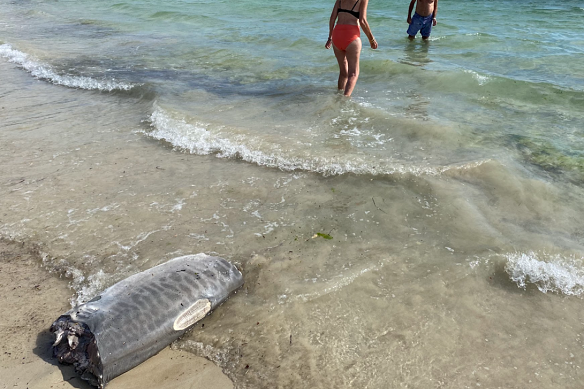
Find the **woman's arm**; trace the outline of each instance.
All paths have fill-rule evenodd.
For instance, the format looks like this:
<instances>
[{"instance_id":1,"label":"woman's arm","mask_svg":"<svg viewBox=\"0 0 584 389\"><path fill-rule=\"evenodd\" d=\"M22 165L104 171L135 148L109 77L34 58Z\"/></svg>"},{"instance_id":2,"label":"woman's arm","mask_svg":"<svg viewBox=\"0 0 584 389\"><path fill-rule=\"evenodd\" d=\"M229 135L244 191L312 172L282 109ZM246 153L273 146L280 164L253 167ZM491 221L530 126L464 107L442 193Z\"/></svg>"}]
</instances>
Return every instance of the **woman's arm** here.
<instances>
[{"instance_id":1,"label":"woman's arm","mask_svg":"<svg viewBox=\"0 0 584 389\"><path fill-rule=\"evenodd\" d=\"M324 47L329 50L332 44L332 35L334 27L338 14L338 9L340 5L340 0L336 1L332 11L329 23L329 35L326 43Z\"/></svg>"},{"instance_id":2,"label":"woman's arm","mask_svg":"<svg viewBox=\"0 0 584 389\"><path fill-rule=\"evenodd\" d=\"M368 0L362 0L360 7L360 16L359 20L361 27L368 38L370 45L372 49L377 49L378 45L374 37L373 36L367 21L367 12Z\"/></svg>"}]
</instances>

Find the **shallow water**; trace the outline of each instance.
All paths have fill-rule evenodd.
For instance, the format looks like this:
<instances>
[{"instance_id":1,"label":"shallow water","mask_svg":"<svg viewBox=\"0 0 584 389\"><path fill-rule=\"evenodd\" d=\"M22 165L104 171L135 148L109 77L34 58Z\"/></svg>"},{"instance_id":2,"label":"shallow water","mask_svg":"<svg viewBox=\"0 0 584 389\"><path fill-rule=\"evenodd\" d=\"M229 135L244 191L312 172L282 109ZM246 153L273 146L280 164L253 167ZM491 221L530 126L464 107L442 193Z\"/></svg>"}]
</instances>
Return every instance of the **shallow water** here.
<instances>
[{"instance_id":1,"label":"shallow water","mask_svg":"<svg viewBox=\"0 0 584 389\"><path fill-rule=\"evenodd\" d=\"M361 75L352 100L336 95L335 60L324 48L330 3L305 1L259 8L257 1L236 2L3 2L0 18L0 235L41 244L46 268L70 277L75 294L71 302L85 301L115 281L179 255L200 252L219 254L243 268L246 286L175 346L214 360L240 388L430 387L581 388L584 320L580 312L584 282L582 212L584 93L584 34L556 27L569 16L576 24L584 18L579 2L524 2L533 11L516 16L517 28L500 21L516 11L511 3L500 1L478 4L470 11L454 4L440 4L439 24L427 43L405 39L405 6L392 1L381 7L371 6L369 19L381 50L363 49Z\"/></svg>"}]
</instances>

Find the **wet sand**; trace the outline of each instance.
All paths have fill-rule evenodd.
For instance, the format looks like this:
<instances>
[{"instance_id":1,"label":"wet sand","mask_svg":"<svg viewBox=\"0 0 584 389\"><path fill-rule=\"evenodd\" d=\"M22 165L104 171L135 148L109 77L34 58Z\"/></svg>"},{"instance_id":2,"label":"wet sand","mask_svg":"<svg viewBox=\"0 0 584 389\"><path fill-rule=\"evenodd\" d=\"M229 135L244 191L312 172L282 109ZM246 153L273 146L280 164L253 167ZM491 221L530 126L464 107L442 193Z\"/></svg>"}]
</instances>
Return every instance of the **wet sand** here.
<instances>
[{"instance_id":1,"label":"wet sand","mask_svg":"<svg viewBox=\"0 0 584 389\"><path fill-rule=\"evenodd\" d=\"M48 330L52 322L62 313L69 309L69 302L73 292L68 286L68 281L48 272L41 266L42 262L36 249L25 244L0 240L0 310L3 314L0 320L0 341L2 348L0 355L0 388L26 388L30 389L61 388L75 388L88 389L92 387L80 379L71 366L59 365L51 355L52 336ZM108 389L154 388L163 389L203 388L214 389L230 389L234 386L215 364L205 359L183 351L167 348L137 367L108 383Z\"/></svg>"}]
</instances>

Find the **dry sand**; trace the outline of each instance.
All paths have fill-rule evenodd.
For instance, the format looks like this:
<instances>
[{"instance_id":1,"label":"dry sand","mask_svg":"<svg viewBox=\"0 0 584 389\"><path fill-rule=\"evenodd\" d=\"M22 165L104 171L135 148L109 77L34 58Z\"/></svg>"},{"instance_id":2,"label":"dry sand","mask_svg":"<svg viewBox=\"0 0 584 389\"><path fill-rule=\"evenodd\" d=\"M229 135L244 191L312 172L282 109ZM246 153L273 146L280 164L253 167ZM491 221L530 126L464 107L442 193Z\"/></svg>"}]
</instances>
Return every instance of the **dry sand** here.
<instances>
[{"instance_id":1,"label":"dry sand","mask_svg":"<svg viewBox=\"0 0 584 389\"><path fill-rule=\"evenodd\" d=\"M41 261L34 249L24 244L0 240L0 322L0 341L2 345L0 355L0 389L17 388L39 389L52 388L77 388L88 389L92 387L79 379L72 367L59 365L51 355L52 336L48 330L52 322L62 313L70 308L69 301L73 292L68 287L67 281L45 271L41 266ZM177 351L167 348L139 366L113 380L107 385L108 389L130 389L134 388L175 389L199 388L212 389L233 389L233 384L217 366L207 360L182 351Z\"/></svg>"}]
</instances>

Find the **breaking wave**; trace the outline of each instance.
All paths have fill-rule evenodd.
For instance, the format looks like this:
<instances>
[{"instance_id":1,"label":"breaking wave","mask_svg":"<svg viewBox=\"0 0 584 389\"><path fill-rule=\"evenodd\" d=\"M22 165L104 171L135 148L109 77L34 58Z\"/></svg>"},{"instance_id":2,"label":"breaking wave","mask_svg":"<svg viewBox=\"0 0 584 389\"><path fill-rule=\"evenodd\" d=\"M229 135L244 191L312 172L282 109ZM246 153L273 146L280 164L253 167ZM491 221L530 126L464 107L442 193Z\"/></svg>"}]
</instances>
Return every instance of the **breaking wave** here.
<instances>
[{"instance_id":1,"label":"breaking wave","mask_svg":"<svg viewBox=\"0 0 584 389\"><path fill-rule=\"evenodd\" d=\"M561 293L567 295L581 296L584 292L584 273L583 258L578 259L574 257L564 257L560 255L554 255L531 253L514 253L506 255L507 261L505 268L511 279L520 287L525 289L528 284L534 284L542 293L552 292Z\"/></svg>"},{"instance_id":2,"label":"breaking wave","mask_svg":"<svg viewBox=\"0 0 584 389\"><path fill-rule=\"evenodd\" d=\"M340 157L335 154L327 155L324 149L318 155L312 154L305 147L293 149L284 148L277 142L272 142L239 132L230 134L224 127L220 129L212 129L210 125L205 123L190 123L182 119L174 118L166 111L156 106L150 117L151 131L140 131L146 135L155 139L167 142L177 149L200 155L209 155L213 154L220 158L240 159L244 161L262 166L279 169L285 171L302 171L318 173L327 176L341 175L350 173L360 175L399 175L412 174L417 176L428 175L439 175L449 170L456 169L466 169L474 167L477 162L466 164L446 166L417 165L398 161L389 158L381 160L374 157L369 158L359 155L347 155Z\"/></svg>"},{"instance_id":3,"label":"breaking wave","mask_svg":"<svg viewBox=\"0 0 584 389\"><path fill-rule=\"evenodd\" d=\"M0 57L4 57L9 61L18 65L38 79L47 80L54 84L74 88L90 90L110 91L119 90L127 91L133 88L135 85L118 82L114 80L98 80L90 77L66 75L60 75L47 64L43 64L33 59L27 54L13 49L9 44L0 44Z\"/></svg>"}]
</instances>

